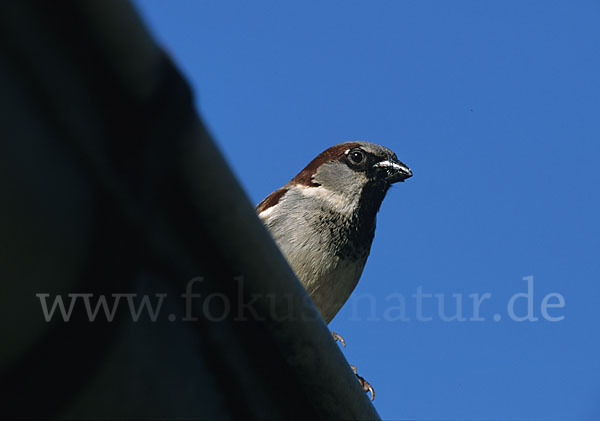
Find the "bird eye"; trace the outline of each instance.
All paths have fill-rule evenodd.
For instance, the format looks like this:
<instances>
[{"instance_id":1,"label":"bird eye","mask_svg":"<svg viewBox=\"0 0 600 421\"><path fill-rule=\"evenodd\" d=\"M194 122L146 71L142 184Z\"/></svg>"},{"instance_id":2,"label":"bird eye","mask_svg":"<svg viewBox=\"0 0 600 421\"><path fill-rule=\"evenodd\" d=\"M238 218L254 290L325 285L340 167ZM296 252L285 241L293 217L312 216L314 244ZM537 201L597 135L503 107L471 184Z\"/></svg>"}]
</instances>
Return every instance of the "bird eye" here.
<instances>
[{"instance_id":1,"label":"bird eye","mask_svg":"<svg viewBox=\"0 0 600 421\"><path fill-rule=\"evenodd\" d=\"M364 159L364 155L362 151L358 150L354 150L349 154L349 158L352 163L357 164L361 163Z\"/></svg>"}]
</instances>

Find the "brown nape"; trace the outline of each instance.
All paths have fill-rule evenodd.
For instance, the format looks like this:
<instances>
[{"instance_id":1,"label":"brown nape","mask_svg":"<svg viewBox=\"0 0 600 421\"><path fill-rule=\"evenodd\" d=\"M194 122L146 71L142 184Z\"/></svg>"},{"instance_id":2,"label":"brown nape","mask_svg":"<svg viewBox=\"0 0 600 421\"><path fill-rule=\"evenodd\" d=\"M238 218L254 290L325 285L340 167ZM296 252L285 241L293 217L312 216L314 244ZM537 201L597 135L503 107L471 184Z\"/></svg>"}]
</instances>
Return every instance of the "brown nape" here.
<instances>
[{"instance_id":1,"label":"brown nape","mask_svg":"<svg viewBox=\"0 0 600 421\"><path fill-rule=\"evenodd\" d=\"M315 158L299 173L289 182L292 184L301 185L311 187L318 187L319 183L314 183L312 179L318 168L324 163L341 159L343 157L346 150L360 146L360 143L356 142L349 142L343 143L331 147L324 151Z\"/></svg>"},{"instance_id":2,"label":"brown nape","mask_svg":"<svg viewBox=\"0 0 600 421\"><path fill-rule=\"evenodd\" d=\"M277 204L283 195L287 192L287 188L283 187L273 192L257 205L256 209L258 214L264 211Z\"/></svg>"}]
</instances>

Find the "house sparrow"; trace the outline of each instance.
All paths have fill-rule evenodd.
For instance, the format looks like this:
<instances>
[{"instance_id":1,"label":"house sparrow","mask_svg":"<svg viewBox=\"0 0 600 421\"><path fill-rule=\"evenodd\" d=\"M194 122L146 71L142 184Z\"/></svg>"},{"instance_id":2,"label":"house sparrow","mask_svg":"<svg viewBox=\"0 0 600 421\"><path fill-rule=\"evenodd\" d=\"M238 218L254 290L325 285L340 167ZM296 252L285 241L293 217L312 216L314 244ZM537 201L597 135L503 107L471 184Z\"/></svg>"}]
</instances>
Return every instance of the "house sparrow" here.
<instances>
[{"instance_id":1,"label":"house sparrow","mask_svg":"<svg viewBox=\"0 0 600 421\"><path fill-rule=\"evenodd\" d=\"M325 320L328 324L347 300L357 283L365 265L374 235L377 213L387 191L393 183L404 180L412 176L411 170L397 158L393 152L383 146L363 141L354 141L335 145L321 153L287 184L269 195L257 207L257 212Z\"/></svg>"},{"instance_id":2,"label":"house sparrow","mask_svg":"<svg viewBox=\"0 0 600 421\"><path fill-rule=\"evenodd\" d=\"M355 141L335 145L321 153L284 186L267 196L257 207L258 215L264 223L326 322L330 322L350 296L360 277L368 256L374 235L377 213L386 193L392 184L412 176L411 170L397 158L393 152L383 146L363 141ZM364 388L374 394L369 384L357 374ZM345 343L340 336L332 332L335 339Z\"/></svg>"}]
</instances>

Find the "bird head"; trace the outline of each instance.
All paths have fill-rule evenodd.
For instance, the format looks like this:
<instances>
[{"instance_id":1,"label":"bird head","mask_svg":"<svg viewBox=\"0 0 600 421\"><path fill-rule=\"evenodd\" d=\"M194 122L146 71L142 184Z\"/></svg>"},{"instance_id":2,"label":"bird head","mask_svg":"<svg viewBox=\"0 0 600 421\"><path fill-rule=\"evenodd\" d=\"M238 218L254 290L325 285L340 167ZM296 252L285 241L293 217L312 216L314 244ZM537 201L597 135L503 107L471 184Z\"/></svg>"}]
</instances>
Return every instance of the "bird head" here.
<instances>
[{"instance_id":1,"label":"bird head","mask_svg":"<svg viewBox=\"0 0 600 421\"><path fill-rule=\"evenodd\" d=\"M314 158L299 174L290 181L290 185L300 185L310 188L315 188L345 196L349 198L360 197L364 200L370 200L378 208L386 192L393 183L402 182L412 176L412 172L408 166L399 161L395 153L383 146L364 141L355 141L338 144L327 149Z\"/></svg>"}]
</instances>

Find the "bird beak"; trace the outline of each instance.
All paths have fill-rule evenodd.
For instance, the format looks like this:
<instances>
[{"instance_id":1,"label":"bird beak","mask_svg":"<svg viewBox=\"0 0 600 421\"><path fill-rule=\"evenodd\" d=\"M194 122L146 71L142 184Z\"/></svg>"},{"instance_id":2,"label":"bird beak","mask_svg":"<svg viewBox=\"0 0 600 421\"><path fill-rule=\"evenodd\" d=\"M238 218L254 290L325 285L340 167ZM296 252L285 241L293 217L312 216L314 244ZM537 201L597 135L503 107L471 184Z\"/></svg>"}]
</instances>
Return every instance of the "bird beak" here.
<instances>
[{"instance_id":1,"label":"bird beak","mask_svg":"<svg viewBox=\"0 0 600 421\"><path fill-rule=\"evenodd\" d=\"M390 159L388 160L380 161L373 166L380 171L382 169L386 171L385 180L390 183L402 182L408 178L412 177L413 174L410 168L408 168L405 164L401 162L396 159Z\"/></svg>"}]
</instances>

